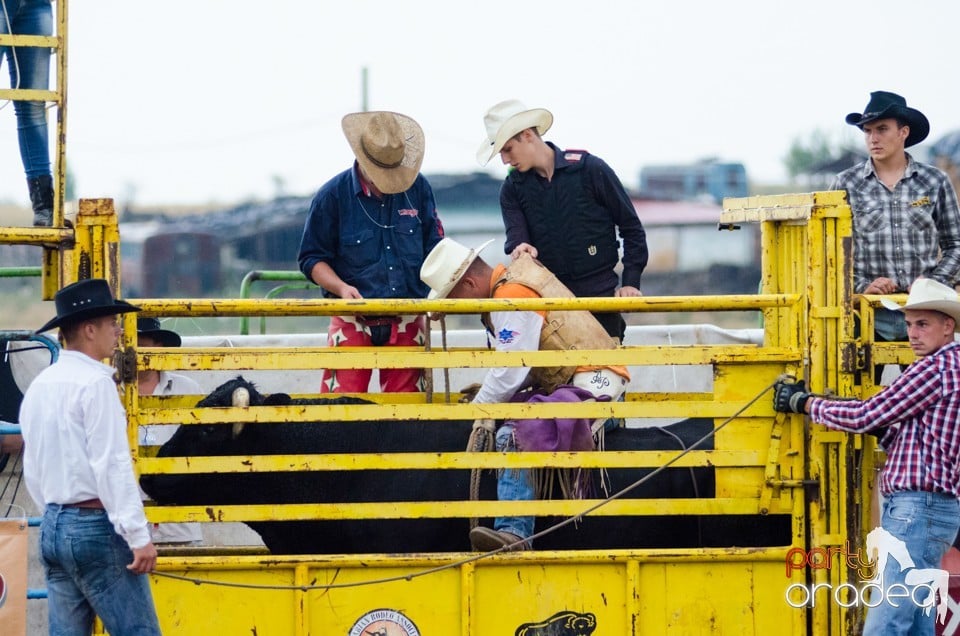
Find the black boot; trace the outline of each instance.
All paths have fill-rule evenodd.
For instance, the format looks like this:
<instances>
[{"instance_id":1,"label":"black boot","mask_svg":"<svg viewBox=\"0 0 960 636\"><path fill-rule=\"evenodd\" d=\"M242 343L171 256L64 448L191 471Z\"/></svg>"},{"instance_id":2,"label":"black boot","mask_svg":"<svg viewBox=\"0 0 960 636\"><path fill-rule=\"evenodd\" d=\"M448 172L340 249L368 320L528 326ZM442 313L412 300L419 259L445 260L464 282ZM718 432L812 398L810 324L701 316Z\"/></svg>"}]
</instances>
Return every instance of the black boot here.
<instances>
[{"instance_id":1,"label":"black boot","mask_svg":"<svg viewBox=\"0 0 960 636\"><path fill-rule=\"evenodd\" d=\"M33 226L51 226L53 214L53 184L51 175L42 175L38 177L28 178L27 181L31 203L34 212L33 221Z\"/></svg>"}]
</instances>

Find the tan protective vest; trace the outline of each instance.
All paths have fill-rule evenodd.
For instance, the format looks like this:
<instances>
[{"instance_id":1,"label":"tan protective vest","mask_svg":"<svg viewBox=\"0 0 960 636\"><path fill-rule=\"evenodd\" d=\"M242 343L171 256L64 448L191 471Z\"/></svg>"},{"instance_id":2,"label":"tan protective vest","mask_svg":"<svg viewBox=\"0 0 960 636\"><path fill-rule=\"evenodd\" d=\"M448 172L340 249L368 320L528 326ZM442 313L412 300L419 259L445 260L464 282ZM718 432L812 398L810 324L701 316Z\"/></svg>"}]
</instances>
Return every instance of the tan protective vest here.
<instances>
[{"instance_id":1,"label":"tan protective vest","mask_svg":"<svg viewBox=\"0 0 960 636\"><path fill-rule=\"evenodd\" d=\"M617 339L611 337L591 313L585 310L569 311L547 310L538 345L540 350L614 349L619 347ZM515 283L523 285L535 291L543 298L571 298L576 297L557 277L528 254L523 254L508 266L501 277L494 282L491 294L504 283ZM576 371L577 366L531 368L530 374L545 391L551 392L559 385L568 383ZM482 321L490 328L489 314L485 314Z\"/></svg>"}]
</instances>

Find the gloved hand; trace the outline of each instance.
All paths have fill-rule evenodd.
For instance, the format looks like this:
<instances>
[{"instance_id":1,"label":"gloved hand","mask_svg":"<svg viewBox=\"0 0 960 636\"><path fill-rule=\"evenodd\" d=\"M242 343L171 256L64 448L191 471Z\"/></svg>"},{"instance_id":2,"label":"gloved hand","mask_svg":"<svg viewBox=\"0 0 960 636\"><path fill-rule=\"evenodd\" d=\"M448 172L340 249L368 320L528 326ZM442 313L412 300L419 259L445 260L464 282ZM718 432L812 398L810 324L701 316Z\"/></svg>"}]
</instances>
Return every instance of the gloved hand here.
<instances>
[{"instance_id":1,"label":"gloved hand","mask_svg":"<svg viewBox=\"0 0 960 636\"><path fill-rule=\"evenodd\" d=\"M461 403L468 403L473 401L482 386L480 383L473 383L461 389L461 396L458 401Z\"/></svg>"},{"instance_id":2,"label":"gloved hand","mask_svg":"<svg viewBox=\"0 0 960 636\"><path fill-rule=\"evenodd\" d=\"M785 382L781 381L776 383L775 387L774 402L774 410L778 412L789 413L805 413L804 407L807 400L810 396L803 381L793 382Z\"/></svg>"}]
</instances>

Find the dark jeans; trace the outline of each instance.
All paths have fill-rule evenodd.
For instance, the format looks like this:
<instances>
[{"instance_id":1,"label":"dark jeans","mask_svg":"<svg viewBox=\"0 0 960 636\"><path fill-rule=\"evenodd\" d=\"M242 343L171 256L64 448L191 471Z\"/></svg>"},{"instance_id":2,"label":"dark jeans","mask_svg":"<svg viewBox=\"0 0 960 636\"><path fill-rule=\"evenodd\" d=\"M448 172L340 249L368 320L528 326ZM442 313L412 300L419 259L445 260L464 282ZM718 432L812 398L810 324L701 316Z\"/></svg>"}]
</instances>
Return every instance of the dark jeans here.
<instances>
[{"instance_id":1,"label":"dark jeans","mask_svg":"<svg viewBox=\"0 0 960 636\"><path fill-rule=\"evenodd\" d=\"M888 310L884 308L874 308L874 340L880 342L903 342L908 340L904 312ZM874 384L880 384L883 372L883 366L876 366L874 370ZM860 319L856 316L854 327L854 338L860 337ZM856 385L860 383L858 372L855 381Z\"/></svg>"},{"instance_id":2,"label":"dark jeans","mask_svg":"<svg viewBox=\"0 0 960 636\"><path fill-rule=\"evenodd\" d=\"M610 336L618 339L622 345L624 339L626 326L625 321L620 313L593 313L593 315Z\"/></svg>"}]
</instances>

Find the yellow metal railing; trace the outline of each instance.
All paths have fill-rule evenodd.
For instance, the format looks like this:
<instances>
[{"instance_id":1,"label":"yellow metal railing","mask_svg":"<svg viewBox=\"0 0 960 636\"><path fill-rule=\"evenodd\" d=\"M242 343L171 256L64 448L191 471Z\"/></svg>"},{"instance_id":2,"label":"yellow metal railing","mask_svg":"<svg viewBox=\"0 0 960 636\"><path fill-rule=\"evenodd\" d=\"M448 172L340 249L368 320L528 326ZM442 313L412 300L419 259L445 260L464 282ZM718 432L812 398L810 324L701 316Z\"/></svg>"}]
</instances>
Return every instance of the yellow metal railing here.
<instances>
[{"instance_id":1,"label":"yellow metal railing","mask_svg":"<svg viewBox=\"0 0 960 636\"><path fill-rule=\"evenodd\" d=\"M841 192L726 201L725 215L736 222L761 222L762 277L760 294L738 296L454 301L332 301L326 300L134 299L145 315L194 317L427 313L476 313L493 310L570 309L639 312L758 311L764 315L762 345L631 346L601 351L507 353L466 348L427 351L416 347L339 349L311 348L135 348L134 315L124 315L124 354L118 357L130 427L128 432L137 469L142 473L267 472L495 468L557 466L658 468L675 459L676 451L490 454L413 452L394 454L159 458L135 443L139 425L303 421L391 420L401 427L409 419L462 420L565 416L600 418L704 417L715 421L713 448L690 451L676 467L713 467L716 491L706 498L615 500L591 515L790 515L790 543L805 550L838 548L848 541L859 547L869 518L874 441L827 430L799 416L774 414L768 395L745 410L730 426L720 426L784 372L804 378L815 392L833 391L843 397L874 391L867 373L855 384L858 368L867 353L875 363L904 359L903 345L875 345L870 335L854 338L850 271L850 211ZM427 369L554 365L560 362L574 364L662 365L711 368L713 385L705 391L628 393L624 402L552 405L448 403L419 394L370 394L372 404L316 406L195 409L188 398L139 397L133 379L137 369L241 371L260 368L292 373L323 368L397 368L415 366ZM161 507L148 507L148 518L154 522L467 517L518 514L574 516L601 501L461 501ZM749 576L765 582L748 586L749 597L731 596L729 607L753 607L757 635L789 624L786 633L846 634L858 625L860 609L820 602L785 618L760 618L759 607L771 605L767 590L785 582L838 587L855 575L845 566L800 570L783 579L784 546L754 549ZM653 565L660 557L685 578L694 576L698 561L708 554L714 572L735 576L737 549L634 550L624 554L628 615L637 621L646 601L637 600L637 591L659 589L670 573ZM480 566L459 565L463 607L484 603L485 595L472 581L488 576ZM112 272L111 229L84 231L82 242ZM467 633L482 622L465 608L458 633ZM873 297L859 300L862 324L870 326ZM314 619L298 608L294 619L304 634ZM734 610L720 621L731 629L742 627ZM297 564L296 580L307 580L311 565ZM696 625L705 618L692 604L686 606ZM676 607L676 599L656 597L657 607ZM223 557L218 563L236 566L238 557Z\"/></svg>"},{"instance_id":2,"label":"yellow metal railing","mask_svg":"<svg viewBox=\"0 0 960 636\"><path fill-rule=\"evenodd\" d=\"M306 421L319 422L365 420L433 420L516 419L566 416L593 418L704 417L720 421L736 412L750 396L742 388L768 384L783 365L797 365L802 357L798 349L747 345L695 345L687 346L633 346L613 350L522 353L464 349L426 351L417 347L363 348L277 348L141 349L135 368L161 370L225 370L266 369L291 372L321 368L487 368L509 366L587 365L591 364L713 366L719 378L732 378L729 398L717 393L631 393L623 403L530 404L522 403L489 404L425 403L423 395L364 395L377 403L358 405L193 409L180 398L142 398L129 388L126 395L132 426L166 424L200 425L213 423ZM493 310L593 309L644 311L761 310L771 308L798 312L800 295L766 294L757 296L494 300L376 300L354 301L332 300L134 300L143 310L140 315L177 316L400 314L433 312L476 313ZM671 453L618 453L569 454L530 453L480 456L468 453L373 455L337 461L336 456L288 457L216 457L199 463L168 459L138 458L140 472L249 472L252 465L266 470L353 470L423 468L425 460L437 469L472 467L500 468L521 466L662 467ZM666 512L680 514L759 514L761 505L758 495L738 496L771 488L766 482L782 482L768 463L781 460L764 446L763 451L712 457L713 450L694 453L691 465L757 469L749 484L730 487L734 497L685 501L673 500L655 505L614 505L604 514L649 514ZM397 503L390 516L485 516L490 510L519 508L530 514L575 514L595 502L542 501L534 502L486 502L449 505ZM374 509L367 503L328 506L238 506L217 508L216 519L302 518L306 515L366 518ZM200 509L150 509L152 520L211 518ZM794 499L784 492L768 496L763 511L790 512ZM769 400L761 401L743 413L742 418L773 418ZM758 368L754 381L745 384L741 369ZM125 317L127 333L134 333L133 316ZM779 506L781 493L787 509Z\"/></svg>"}]
</instances>

